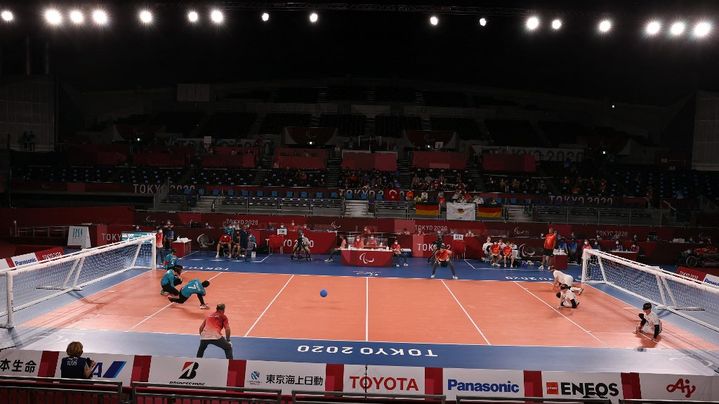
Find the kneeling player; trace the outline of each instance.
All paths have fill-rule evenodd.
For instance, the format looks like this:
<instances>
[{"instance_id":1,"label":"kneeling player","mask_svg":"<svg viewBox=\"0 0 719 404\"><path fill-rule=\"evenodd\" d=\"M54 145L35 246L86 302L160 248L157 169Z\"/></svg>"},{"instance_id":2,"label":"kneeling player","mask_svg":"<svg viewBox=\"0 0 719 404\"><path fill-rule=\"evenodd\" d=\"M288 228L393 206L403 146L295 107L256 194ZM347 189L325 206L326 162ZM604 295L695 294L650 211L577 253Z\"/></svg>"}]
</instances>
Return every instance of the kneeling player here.
<instances>
[{"instance_id":1,"label":"kneeling player","mask_svg":"<svg viewBox=\"0 0 719 404\"><path fill-rule=\"evenodd\" d=\"M652 340L656 342L658 341L658 337L662 330L661 321L658 317L657 314L652 311L652 304L647 302L643 306L643 313L639 313L638 315L641 321L635 330L635 333L652 334Z\"/></svg>"},{"instance_id":2,"label":"kneeling player","mask_svg":"<svg viewBox=\"0 0 719 404\"><path fill-rule=\"evenodd\" d=\"M203 298L206 294L205 288L206 288L210 285L210 281L205 281L201 282L197 279L193 279L179 291L179 296L175 297L170 297L168 298L170 302L182 304L190 298L194 294L196 294L201 304L200 309L207 309L209 308L205 303Z\"/></svg>"},{"instance_id":3,"label":"kneeling player","mask_svg":"<svg viewBox=\"0 0 719 404\"><path fill-rule=\"evenodd\" d=\"M560 299L560 308L564 307L573 308L578 308L579 302L575 294L574 294L569 286L562 284L560 287L561 292L559 292L555 295Z\"/></svg>"},{"instance_id":4,"label":"kneeling player","mask_svg":"<svg viewBox=\"0 0 719 404\"><path fill-rule=\"evenodd\" d=\"M561 285L566 285L571 291L576 293L580 296L584 289L580 287L573 287L574 280L572 276L564 273L558 270L554 270L553 273L554 280L553 287L554 291L560 290Z\"/></svg>"},{"instance_id":5,"label":"kneeling player","mask_svg":"<svg viewBox=\"0 0 719 404\"><path fill-rule=\"evenodd\" d=\"M181 278L182 267L180 266L176 266L171 269L168 269L165 274L161 280L161 295L166 295L171 294L175 296L179 295L180 293L175 287L183 282Z\"/></svg>"}]
</instances>

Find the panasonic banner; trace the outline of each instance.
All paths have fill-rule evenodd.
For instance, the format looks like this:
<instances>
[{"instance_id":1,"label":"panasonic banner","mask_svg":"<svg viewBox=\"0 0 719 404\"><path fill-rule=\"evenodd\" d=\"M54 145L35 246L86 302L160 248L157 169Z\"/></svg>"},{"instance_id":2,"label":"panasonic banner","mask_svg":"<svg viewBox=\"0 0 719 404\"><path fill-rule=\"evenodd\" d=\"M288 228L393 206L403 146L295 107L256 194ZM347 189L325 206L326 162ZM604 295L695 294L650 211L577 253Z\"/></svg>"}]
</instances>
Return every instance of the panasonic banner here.
<instances>
[{"instance_id":1,"label":"panasonic banner","mask_svg":"<svg viewBox=\"0 0 719 404\"><path fill-rule=\"evenodd\" d=\"M458 396L515 397L524 397L524 372L519 370L490 370L446 368L443 370L444 392L448 400L453 400Z\"/></svg>"}]
</instances>

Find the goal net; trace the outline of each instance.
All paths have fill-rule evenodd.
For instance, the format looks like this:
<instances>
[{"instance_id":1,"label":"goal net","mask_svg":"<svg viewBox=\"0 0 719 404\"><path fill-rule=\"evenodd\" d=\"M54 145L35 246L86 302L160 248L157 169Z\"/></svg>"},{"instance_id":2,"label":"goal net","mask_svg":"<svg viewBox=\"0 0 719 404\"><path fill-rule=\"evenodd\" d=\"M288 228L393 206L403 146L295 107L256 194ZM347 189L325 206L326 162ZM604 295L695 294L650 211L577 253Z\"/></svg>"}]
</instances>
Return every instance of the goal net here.
<instances>
[{"instance_id":1,"label":"goal net","mask_svg":"<svg viewBox=\"0 0 719 404\"><path fill-rule=\"evenodd\" d=\"M92 248L0 272L0 327L13 328L13 313L41 302L66 293L80 290L84 287L132 269L154 269L156 265L155 252L156 254L155 235L149 235L98 247Z\"/></svg>"},{"instance_id":2,"label":"goal net","mask_svg":"<svg viewBox=\"0 0 719 404\"><path fill-rule=\"evenodd\" d=\"M686 318L713 330L719 332L719 287L667 271L655 266L651 266L600 251L587 249L583 251L582 274L582 282L606 284L647 302L651 302L660 309L667 310Z\"/></svg>"}]
</instances>

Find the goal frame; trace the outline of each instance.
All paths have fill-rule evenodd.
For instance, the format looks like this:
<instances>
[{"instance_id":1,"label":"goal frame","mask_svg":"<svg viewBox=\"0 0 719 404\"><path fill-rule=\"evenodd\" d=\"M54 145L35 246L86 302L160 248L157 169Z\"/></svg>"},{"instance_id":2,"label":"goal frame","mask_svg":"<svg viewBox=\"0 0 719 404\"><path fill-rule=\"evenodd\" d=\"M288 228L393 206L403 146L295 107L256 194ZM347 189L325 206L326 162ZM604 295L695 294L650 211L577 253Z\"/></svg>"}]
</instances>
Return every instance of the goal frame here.
<instances>
[{"instance_id":1,"label":"goal frame","mask_svg":"<svg viewBox=\"0 0 719 404\"><path fill-rule=\"evenodd\" d=\"M595 283L608 285L625 293L651 303L661 310L666 310L719 333L719 325L710 324L686 312L702 309L692 307L679 307L673 292L669 285L670 280L695 289L713 294L719 300L719 287L679 274L667 271L657 266L651 266L595 249L584 249L582 256L582 283L591 284ZM656 279L660 301L646 297L608 280L604 265L605 261L617 263L638 271L648 273ZM589 267L591 258L596 257L602 280L589 279Z\"/></svg>"},{"instance_id":2,"label":"goal frame","mask_svg":"<svg viewBox=\"0 0 719 404\"><path fill-rule=\"evenodd\" d=\"M155 235L153 234L96 247L85 249L68 254L0 271L0 276L5 277L6 288L5 292L6 312L0 314L7 317L7 322L0 324L0 328L14 328L14 312L37 304L72 291L78 291L85 287L125 272L131 269L145 269L156 270L157 250ZM17 306L14 305L14 278L25 273L39 271L52 266L70 262L74 262L67 274L61 287L46 287L40 286L36 288L56 290L56 292ZM137 246L130 265L122 269L83 283L77 284L84 267L85 259L90 256L109 252L128 247L133 245ZM150 266L138 266L137 261L143 244L151 243Z\"/></svg>"}]
</instances>

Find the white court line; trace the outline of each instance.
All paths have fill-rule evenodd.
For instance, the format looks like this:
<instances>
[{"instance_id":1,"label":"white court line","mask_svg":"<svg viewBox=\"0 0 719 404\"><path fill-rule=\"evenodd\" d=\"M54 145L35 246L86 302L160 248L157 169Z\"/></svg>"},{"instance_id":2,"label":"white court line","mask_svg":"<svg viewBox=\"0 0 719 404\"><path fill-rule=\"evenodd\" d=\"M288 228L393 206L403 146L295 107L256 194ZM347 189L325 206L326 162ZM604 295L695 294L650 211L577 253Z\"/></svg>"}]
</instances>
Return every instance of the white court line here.
<instances>
[{"instance_id":1,"label":"white court line","mask_svg":"<svg viewBox=\"0 0 719 404\"><path fill-rule=\"evenodd\" d=\"M294 277L294 274L289 277L289 278L283 286L277 293L264 310L258 317L252 325L247 331L244 335L244 337L247 337L252 330L259 322L264 315L269 309L273 303L274 303L290 282Z\"/></svg>"},{"instance_id":2,"label":"white court line","mask_svg":"<svg viewBox=\"0 0 719 404\"><path fill-rule=\"evenodd\" d=\"M268 255L261 260L257 260L251 262L253 263L261 263L265 261L267 259L273 254L271 253L268 254Z\"/></svg>"},{"instance_id":3,"label":"white court line","mask_svg":"<svg viewBox=\"0 0 719 404\"><path fill-rule=\"evenodd\" d=\"M464 261L466 264L470 266L473 270L477 270L477 268L470 263L469 263L467 259L465 257Z\"/></svg>"},{"instance_id":4,"label":"white court line","mask_svg":"<svg viewBox=\"0 0 719 404\"><path fill-rule=\"evenodd\" d=\"M196 251L194 251L189 254L186 255L179 259L180 260L186 259L186 258L195 254L201 251L198 250Z\"/></svg>"},{"instance_id":5,"label":"white court line","mask_svg":"<svg viewBox=\"0 0 719 404\"><path fill-rule=\"evenodd\" d=\"M492 345L489 341L485 335L478 326L468 313L466 310L451 290L447 285L444 280L441 280L442 283L451 295L472 324L478 332L487 343L487 345Z\"/></svg>"},{"instance_id":6,"label":"white court line","mask_svg":"<svg viewBox=\"0 0 719 404\"><path fill-rule=\"evenodd\" d=\"M165 306L136 324L132 327L126 330L125 332L128 332L136 328L147 321L154 317L161 312L172 305L173 303L172 301ZM214 279L222 274L224 272L219 272L219 273L208 279L208 281Z\"/></svg>"},{"instance_id":7,"label":"white court line","mask_svg":"<svg viewBox=\"0 0 719 404\"><path fill-rule=\"evenodd\" d=\"M366 302L365 307L365 341L369 341L368 337L369 313L369 277L366 277L366 291L365 298Z\"/></svg>"},{"instance_id":8,"label":"white court line","mask_svg":"<svg viewBox=\"0 0 719 404\"><path fill-rule=\"evenodd\" d=\"M607 345L603 341L586 329L562 313L556 308L546 302L539 297L535 294L523 286L518 283L517 281L513 281L513 283L531 295L544 304L563 317L596 340L604 345Z\"/></svg>"}]
</instances>

